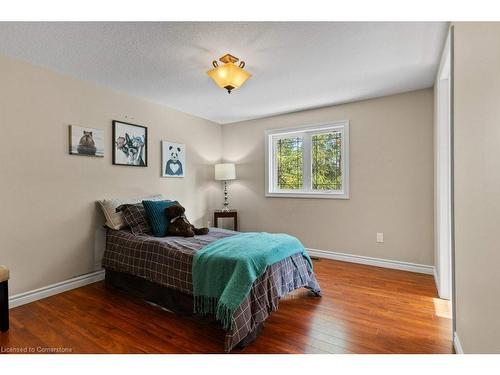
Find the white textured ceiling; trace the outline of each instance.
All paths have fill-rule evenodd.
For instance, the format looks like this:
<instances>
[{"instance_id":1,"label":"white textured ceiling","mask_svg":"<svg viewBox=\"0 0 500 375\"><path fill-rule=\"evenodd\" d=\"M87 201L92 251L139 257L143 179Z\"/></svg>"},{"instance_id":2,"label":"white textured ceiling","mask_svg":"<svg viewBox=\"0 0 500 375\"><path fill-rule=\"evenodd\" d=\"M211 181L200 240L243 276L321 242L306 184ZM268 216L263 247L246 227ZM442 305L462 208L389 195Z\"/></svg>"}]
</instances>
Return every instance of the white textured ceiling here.
<instances>
[{"instance_id":1,"label":"white textured ceiling","mask_svg":"<svg viewBox=\"0 0 500 375\"><path fill-rule=\"evenodd\" d=\"M443 22L405 22L391 23L347 22L300 23L291 22L273 23L257 22L152 22L148 23L122 22L17 23L0 23L0 53L18 58L163 104L172 108L220 123L226 123L420 89L432 86L448 25ZM226 53L230 53L246 61L246 69L253 75L242 88L230 94L216 86L206 74L212 61Z\"/></svg>"}]
</instances>

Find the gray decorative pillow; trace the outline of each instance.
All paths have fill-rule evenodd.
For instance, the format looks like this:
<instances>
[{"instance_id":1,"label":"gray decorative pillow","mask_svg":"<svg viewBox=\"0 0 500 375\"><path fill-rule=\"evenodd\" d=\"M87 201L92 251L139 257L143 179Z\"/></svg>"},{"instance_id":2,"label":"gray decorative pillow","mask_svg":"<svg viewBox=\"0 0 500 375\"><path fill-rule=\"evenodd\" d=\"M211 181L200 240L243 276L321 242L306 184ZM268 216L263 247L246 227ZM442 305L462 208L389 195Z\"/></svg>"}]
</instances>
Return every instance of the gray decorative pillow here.
<instances>
[{"instance_id":1,"label":"gray decorative pillow","mask_svg":"<svg viewBox=\"0 0 500 375\"><path fill-rule=\"evenodd\" d=\"M116 208L117 212L122 212L124 221L134 235L142 235L151 233L151 228L146 216L145 210L141 202L138 204L128 204L122 205Z\"/></svg>"},{"instance_id":2,"label":"gray decorative pillow","mask_svg":"<svg viewBox=\"0 0 500 375\"><path fill-rule=\"evenodd\" d=\"M102 210L105 217L106 221L105 225L112 229L118 230L125 227L126 225L123 219L122 212L116 210L119 206L127 204L137 204L142 202L142 200L163 200L164 198L159 194L138 198L120 198L106 199L99 201L97 201Z\"/></svg>"}]
</instances>

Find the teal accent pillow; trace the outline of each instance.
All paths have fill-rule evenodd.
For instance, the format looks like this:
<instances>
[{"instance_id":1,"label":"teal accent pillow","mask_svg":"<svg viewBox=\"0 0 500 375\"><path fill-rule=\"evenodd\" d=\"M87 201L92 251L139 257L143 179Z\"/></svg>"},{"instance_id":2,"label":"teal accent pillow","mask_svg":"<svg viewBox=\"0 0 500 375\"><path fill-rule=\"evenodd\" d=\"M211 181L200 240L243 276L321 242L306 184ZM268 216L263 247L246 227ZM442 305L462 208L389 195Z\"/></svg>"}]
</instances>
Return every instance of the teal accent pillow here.
<instances>
[{"instance_id":1,"label":"teal accent pillow","mask_svg":"<svg viewBox=\"0 0 500 375\"><path fill-rule=\"evenodd\" d=\"M166 237L167 231L168 221L164 213L165 209L170 206L178 203L177 201L165 200L159 201L144 200L142 203L144 207L145 213L151 227L152 234L157 237Z\"/></svg>"}]
</instances>

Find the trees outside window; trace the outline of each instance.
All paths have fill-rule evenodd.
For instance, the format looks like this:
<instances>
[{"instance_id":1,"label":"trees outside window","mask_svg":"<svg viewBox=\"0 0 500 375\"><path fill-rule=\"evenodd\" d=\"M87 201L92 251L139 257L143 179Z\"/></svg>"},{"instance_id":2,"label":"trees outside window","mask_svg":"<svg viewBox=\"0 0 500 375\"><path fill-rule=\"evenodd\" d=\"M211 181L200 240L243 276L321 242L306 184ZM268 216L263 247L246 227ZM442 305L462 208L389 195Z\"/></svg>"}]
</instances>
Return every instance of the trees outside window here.
<instances>
[{"instance_id":1,"label":"trees outside window","mask_svg":"<svg viewBox=\"0 0 500 375\"><path fill-rule=\"evenodd\" d=\"M348 198L348 121L330 123L299 128L274 130L266 132L266 196L329 198Z\"/></svg>"}]
</instances>

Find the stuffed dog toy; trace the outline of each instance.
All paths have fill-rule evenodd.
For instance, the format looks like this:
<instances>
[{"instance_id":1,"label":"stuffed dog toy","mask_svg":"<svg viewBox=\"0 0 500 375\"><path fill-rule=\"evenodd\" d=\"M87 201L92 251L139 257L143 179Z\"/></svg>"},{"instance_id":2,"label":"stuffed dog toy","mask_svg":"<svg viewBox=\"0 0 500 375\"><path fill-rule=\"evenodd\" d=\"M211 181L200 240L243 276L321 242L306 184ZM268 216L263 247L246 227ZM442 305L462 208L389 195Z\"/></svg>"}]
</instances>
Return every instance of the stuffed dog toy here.
<instances>
[{"instance_id":1,"label":"stuffed dog toy","mask_svg":"<svg viewBox=\"0 0 500 375\"><path fill-rule=\"evenodd\" d=\"M204 235L209 232L209 228L197 228L192 225L188 220L185 215L185 208L179 204L175 204L166 208L164 212L169 223L167 229L167 236L175 236L192 237L195 235Z\"/></svg>"}]
</instances>

